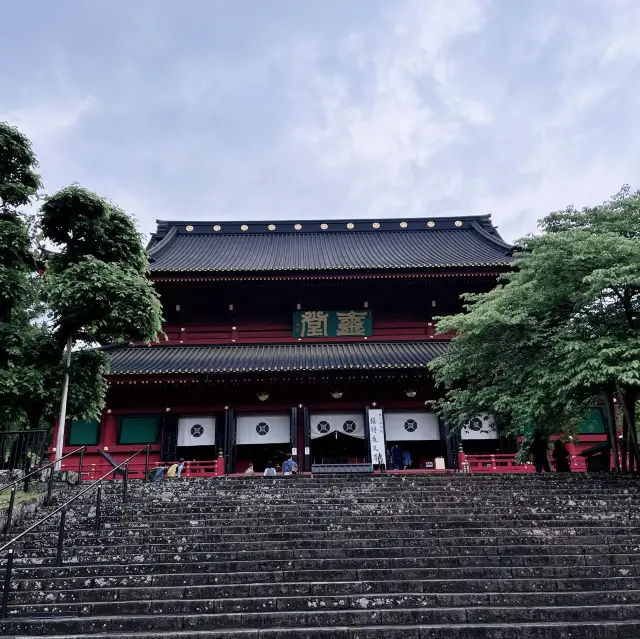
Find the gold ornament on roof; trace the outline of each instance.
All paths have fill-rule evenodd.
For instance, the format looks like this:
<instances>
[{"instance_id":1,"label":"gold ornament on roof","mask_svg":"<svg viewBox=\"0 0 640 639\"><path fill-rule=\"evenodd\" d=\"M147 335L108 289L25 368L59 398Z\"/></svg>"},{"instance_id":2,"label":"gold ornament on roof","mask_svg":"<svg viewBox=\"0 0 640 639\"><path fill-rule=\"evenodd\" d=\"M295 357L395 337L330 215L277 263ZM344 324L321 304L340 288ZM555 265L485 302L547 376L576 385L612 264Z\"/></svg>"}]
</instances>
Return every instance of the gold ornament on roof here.
<instances>
[{"instance_id":1,"label":"gold ornament on roof","mask_svg":"<svg viewBox=\"0 0 640 639\"><path fill-rule=\"evenodd\" d=\"M276 226L274 224L270 224L268 227L269 230L272 231L276 229Z\"/></svg>"},{"instance_id":2,"label":"gold ornament on roof","mask_svg":"<svg viewBox=\"0 0 640 639\"><path fill-rule=\"evenodd\" d=\"M381 223L375 222L372 224L373 228L378 229L380 228L380 224Z\"/></svg>"},{"instance_id":3,"label":"gold ornament on roof","mask_svg":"<svg viewBox=\"0 0 640 639\"><path fill-rule=\"evenodd\" d=\"M354 228L354 224L352 223L348 223L347 226L348 229L352 229Z\"/></svg>"},{"instance_id":4,"label":"gold ornament on roof","mask_svg":"<svg viewBox=\"0 0 640 639\"><path fill-rule=\"evenodd\" d=\"M455 226L457 227L461 227L462 225L462 221L458 221L460 220L456 221L455 222Z\"/></svg>"},{"instance_id":5,"label":"gold ornament on roof","mask_svg":"<svg viewBox=\"0 0 640 639\"><path fill-rule=\"evenodd\" d=\"M321 224L321 229L324 230L328 229L328 224L324 223Z\"/></svg>"},{"instance_id":6,"label":"gold ornament on roof","mask_svg":"<svg viewBox=\"0 0 640 639\"><path fill-rule=\"evenodd\" d=\"M195 229L194 228L192 225L187 225L186 227L186 231L191 232Z\"/></svg>"},{"instance_id":7,"label":"gold ornament on roof","mask_svg":"<svg viewBox=\"0 0 640 639\"><path fill-rule=\"evenodd\" d=\"M299 224L295 224L294 229L296 230L300 230L302 229L302 225L298 223Z\"/></svg>"},{"instance_id":8,"label":"gold ornament on roof","mask_svg":"<svg viewBox=\"0 0 640 639\"><path fill-rule=\"evenodd\" d=\"M247 231L248 229L248 225L245 224L241 226L241 230L243 231Z\"/></svg>"},{"instance_id":9,"label":"gold ornament on roof","mask_svg":"<svg viewBox=\"0 0 640 639\"><path fill-rule=\"evenodd\" d=\"M213 228L213 230L217 232L221 231L221 226L219 225L214 225Z\"/></svg>"},{"instance_id":10,"label":"gold ornament on roof","mask_svg":"<svg viewBox=\"0 0 640 639\"><path fill-rule=\"evenodd\" d=\"M408 225L407 222L401 222L400 225L401 228L407 228Z\"/></svg>"},{"instance_id":11,"label":"gold ornament on roof","mask_svg":"<svg viewBox=\"0 0 640 639\"><path fill-rule=\"evenodd\" d=\"M431 228L435 227L435 222L433 221L429 221L428 223L427 221L427 226Z\"/></svg>"}]
</instances>

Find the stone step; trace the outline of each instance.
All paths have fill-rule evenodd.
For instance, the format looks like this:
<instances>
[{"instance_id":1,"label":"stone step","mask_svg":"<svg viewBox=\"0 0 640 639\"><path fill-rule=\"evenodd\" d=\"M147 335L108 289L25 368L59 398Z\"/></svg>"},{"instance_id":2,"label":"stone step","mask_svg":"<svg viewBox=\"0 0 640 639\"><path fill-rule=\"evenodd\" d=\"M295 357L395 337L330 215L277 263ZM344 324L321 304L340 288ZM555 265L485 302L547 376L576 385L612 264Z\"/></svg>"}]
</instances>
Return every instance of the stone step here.
<instances>
[{"instance_id":1,"label":"stone step","mask_svg":"<svg viewBox=\"0 0 640 639\"><path fill-rule=\"evenodd\" d=\"M610 551L608 546L601 547L601 552L582 553L570 546L562 553L558 555L558 549L547 546L522 547L519 554L515 548L505 552L499 552L497 547L471 547L466 551L457 547L450 548L455 552L443 554L438 547L427 547L413 546L389 548L321 548L221 552L214 548L206 551L191 550L186 553L184 547L166 546L164 551L157 548L152 550L144 546L110 548L106 553L104 548L81 548L68 546L63 549L64 562L73 566L112 563L144 563L152 558L155 563L205 563L254 562L258 561L301 562L313 560L368 559L383 559L391 562L403 559L422 565L432 564L443 567L485 562L489 565L498 561L502 565L517 566L553 564L566 565L640 563L640 555ZM45 548L38 551L23 552L14 559L15 563L21 565L38 559L53 560L56 556L55 549ZM477 550L492 551L483 553Z\"/></svg>"},{"instance_id":2,"label":"stone step","mask_svg":"<svg viewBox=\"0 0 640 639\"><path fill-rule=\"evenodd\" d=\"M395 534L403 546L490 546L511 547L548 545L553 546L575 545L631 545L637 547L640 539L640 535L628 535L618 528L582 529L572 527L542 535L531 534L531 530L522 529L522 535L496 535L496 530L466 529L459 531L453 529L435 530L423 529L395 531L371 530L360 531L356 529L315 531L302 535L291 531L246 535L226 535L216 532L208 534L202 529L198 531L177 531L173 536L169 530L165 535L133 533L128 536L107 534L103 539L88 536L83 538L65 535L65 546L104 549L125 546L147 548L157 548L168 544L174 547L207 547L223 551L229 545L250 550L281 547L294 540L297 548L312 548L317 543L339 547L355 547L360 539L366 539L381 543ZM24 542L25 552L53 546L57 543L58 536L57 532L39 537L35 534ZM380 545L372 542L372 547Z\"/></svg>"},{"instance_id":3,"label":"stone step","mask_svg":"<svg viewBox=\"0 0 640 639\"><path fill-rule=\"evenodd\" d=\"M124 567L128 568L134 561L141 565L152 560L154 565L163 566L181 566L183 571L188 569L194 572L215 572L219 570L226 572L260 570L304 569L347 568L435 568L444 570L448 568L495 567L523 567L546 566L562 567L577 566L601 566L606 565L621 566L640 565L640 555L568 555L564 556L548 555L529 555L519 556L509 555L442 557L401 556L397 557L375 556L347 557L326 557L318 556L302 558L257 559L247 560L242 559L222 560L215 558L210 554L200 555L188 553L174 554L121 556L92 557L81 560L76 557L66 558L67 564L72 566L77 575L83 566L113 566L112 574L117 574ZM26 560L32 562L33 558L20 557L15 566L29 565ZM55 555L50 555L50 565L54 566ZM41 576L44 570L37 570Z\"/></svg>"},{"instance_id":4,"label":"stone step","mask_svg":"<svg viewBox=\"0 0 640 639\"><path fill-rule=\"evenodd\" d=\"M505 567L467 567L440 569L436 568L333 568L290 570L267 570L263 569L227 572L184 572L184 566L178 563L159 566L139 566L140 572L132 570L118 574L115 566L110 570L102 566L102 571L92 574L78 575L70 571L56 577L28 576L17 575L12 580L12 590L26 591L39 590L68 590L76 588L121 588L131 586L172 586L244 584L271 582L275 583L365 581L384 581L411 580L439 586L444 582L456 582L462 580L474 580L495 588L495 583L524 582L521 586L535 590L538 582L547 590L553 587L546 582L562 580L579 579L584 582L591 580L595 583L603 579L631 579L639 582L640 567L632 565L602 566L544 566L513 568Z\"/></svg>"},{"instance_id":5,"label":"stone step","mask_svg":"<svg viewBox=\"0 0 640 639\"><path fill-rule=\"evenodd\" d=\"M412 517L394 517L378 516L315 518L300 517L296 522L285 519L271 519L265 514L261 518L243 520L211 518L183 518L182 523L178 520L167 522L144 519L131 523L100 518L104 530L142 531L157 530L168 528L187 529L207 528L232 534L261 533L272 531L315 532L331 527L339 529L378 530L382 529L407 530L425 529L433 530L474 528L486 530L505 529L505 526L497 527L497 517L477 517L470 515L455 517L438 517L427 515ZM640 533L640 518L630 518L624 514L592 514L555 518L545 513L520 517L516 515L500 517L511 528L532 528L561 529L567 526L574 528L603 527L623 527L633 534ZM96 517L79 518L67 516L70 530L92 530ZM41 532L53 532L58 530L59 517L43 523Z\"/></svg>"},{"instance_id":6,"label":"stone step","mask_svg":"<svg viewBox=\"0 0 640 639\"><path fill-rule=\"evenodd\" d=\"M173 553L109 554L80 557L75 549L63 551L64 566L55 567L53 551L36 557L19 555L14 559L15 575L23 576L36 575L43 577L71 573L77 576L94 575L104 571L104 565L112 565L116 575L124 565L128 574L137 574L149 570L148 566L180 565L186 568L192 564L202 570L215 570L215 567L256 565L265 566L265 562L275 562L281 566L312 566L311 562L347 561L363 568L366 561L384 563L391 567L401 564L413 566L441 568L491 566L529 567L536 566L587 566L608 565L621 566L636 565L640 563L640 555L636 552L608 551L606 547L583 549L568 546L562 555L554 547L523 547L519 553L514 549L505 552L496 547L484 548L470 548L467 553L464 548L450 547L451 553L443 555L440 548L400 548L391 552L386 549L337 549L299 551L294 555L291 551L259 552L221 553L204 552L200 553L186 552L174 548ZM480 554L478 550L491 550Z\"/></svg>"},{"instance_id":7,"label":"stone step","mask_svg":"<svg viewBox=\"0 0 640 639\"><path fill-rule=\"evenodd\" d=\"M296 637L315 639L319 637L401 637L521 639L634 636L640 620L640 481L636 478L570 476L526 477L442 475L369 478L222 479L168 481L157 484L130 482L128 504L121 504L121 482L104 485L102 531L92 531L93 498L69 509L61 569L53 566L58 533L56 522L29 536L19 546L12 577L7 632L17 635L143 636Z\"/></svg>"},{"instance_id":8,"label":"stone step","mask_svg":"<svg viewBox=\"0 0 640 639\"><path fill-rule=\"evenodd\" d=\"M118 543L118 537L105 540L65 540L63 546L65 552L72 552L79 557L87 557L103 555L145 555L175 553L214 555L209 559L254 559L315 557L319 553L327 557L359 556L380 557L409 556L451 556L513 554L553 554L557 555L624 554L637 551L640 543L617 543L621 538L613 537L590 539L593 543L561 543L565 538L521 538L508 545L501 537L500 543L490 544L486 543L465 545L462 537L459 544L438 544L438 539L414 537L390 539L382 537L376 538L359 537L351 539L332 539L316 540L312 545L303 540L256 542L248 540L241 546L231 541L213 542L203 541L184 545L175 537L171 543L139 544L134 538L127 543ZM21 556L52 556L53 549L46 539L34 538L21 546Z\"/></svg>"},{"instance_id":9,"label":"stone step","mask_svg":"<svg viewBox=\"0 0 640 639\"><path fill-rule=\"evenodd\" d=\"M640 590L630 591L597 591L573 593L464 593L441 594L423 593L399 593L304 596L278 596L229 598L175 598L176 593L166 593L173 596L157 599L125 600L107 601L98 599L81 602L64 602L46 601L42 603L18 604L12 601L9 618L28 617L67 613L71 616L97 616L217 613L276 612L318 610L346 610L434 608L459 608L497 606L523 607L582 606L629 604L640 604Z\"/></svg>"},{"instance_id":10,"label":"stone step","mask_svg":"<svg viewBox=\"0 0 640 639\"><path fill-rule=\"evenodd\" d=\"M458 503L467 504L475 502L493 504L530 501L534 503L549 501L558 503L571 501L576 498L607 503L638 501L638 491L624 491L618 496L607 490L599 491L577 490L559 491L542 490L538 492L511 490L484 492L477 492L471 497L468 492L452 493L448 491L431 494L420 491L402 491L375 493L359 493L355 490L348 493L343 490L319 494L313 491L300 494L296 491L289 493L273 490L258 492L239 492L226 495L211 493L195 494L191 491L183 492L162 486L157 488L157 495L140 493L128 494L128 503L150 503L154 505L169 502L168 495L188 505L208 504L227 507L240 506L245 503L262 498L276 505L292 506L296 503L309 504L324 500L329 504L370 503L378 503L382 500L414 501L418 503L439 504L445 505ZM105 496L103 492L103 497L107 503L118 503L121 499L121 494L117 493Z\"/></svg>"},{"instance_id":11,"label":"stone step","mask_svg":"<svg viewBox=\"0 0 640 639\"><path fill-rule=\"evenodd\" d=\"M406 604L410 600L421 605L453 607L496 605L560 605L592 605L620 603L640 603L640 590L615 590L616 582L612 582L610 590L526 591L507 592L473 591L439 593L422 590L423 582L413 581L382 582L334 582L330 584L305 582L175 587L170 589L158 587L138 587L48 591L17 591L11 593L9 604L13 614L24 612L32 613L47 607L43 612L54 612L53 606L81 605L90 606L99 604L99 608L91 609L91 614L104 614L105 606L134 604L158 606L168 600L175 602L215 602L216 612L258 610L275 605L278 610L318 608L330 609L338 607L376 607ZM136 612L132 606L126 614Z\"/></svg>"},{"instance_id":12,"label":"stone step","mask_svg":"<svg viewBox=\"0 0 640 639\"><path fill-rule=\"evenodd\" d=\"M579 552L583 554L596 554L600 552L629 553L637 552L640 547L640 538L620 535L599 536L527 537L517 538L507 537L435 537L415 535L411 537L397 538L396 547L401 548L412 547L438 549L438 553L444 555L456 555L459 549L462 554L558 554ZM196 552L214 553L227 551L240 553L239 548L244 548L246 553L289 548L293 550L311 550L315 548L358 548L363 546L373 548L385 548L388 538L361 538L357 536L345 539L337 535L314 539L291 539L284 536L276 540L262 539L258 541L248 540L243 543L241 539L213 540L207 536L193 537L155 538L151 540L141 540L137 537L131 538L128 548L132 553L145 555L157 552L166 552L170 548L179 553L191 548ZM68 553L68 548L78 548L79 554L95 552L115 555L127 544L127 539L118 537L103 539L66 540L63 550ZM55 547L56 539L43 539L39 542L35 539L34 543L17 549L16 557L45 554Z\"/></svg>"},{"instance_id":13,"label":"stone step","mask_svg":"<svg viewBox=\"0 0 640 639\"><path fill-rule=\"evenodd\" d=\"M608 521L588 521L581 525L568 525L564 522L544 521L543 517L541 521L522 522L518 525L510 521L508 526L497 526L495 522L486 522L493 525L479 526L477 522L443 522L441 526L437 521L427 527L423 522L408 523L396 522L392 525L376 524L299 525L273 524L269 527L204 525L200 522L192 526L188 523L174 531L156 529L152 522L133 527L115 527L106 522L98 535L109 538L130 539L134 537L152 540L172 537L181 539L203 537L210 540L218 536L230 539L246 539L249 534L255 540L279 540L293 537L311 540L337 536L353 537L357 534L372 536L417 536L443 538L476 536L480 537L505 538L517 535L527 536L533 534L551 536L588 536L609 535L640 536L640 526L626 525L622 522ZM87 537L93 532L92 527L82 530L76 529L67 530L67 538ZM58 526L36 531L34 535L43 538L48 534L57 539Z\"/></svg>"},{"instance_id":14,"label":"stone step","mask_svg":"<svg viewBox=\"0 0 640 639\"><path fill-rule=\"evenodd\" d=\"M540 508L533 512L514 511L499 513L449 512L439 514L434 512L416 513L401 513L353 514L348 516L319 514L299 514L295 516L270 516L264 512L259 515L239 517L184 513L178 512L173 516L163 516L149 517L154 527L180 527L186 523L191 526L198 525L213 525L231 528L256 529L266 526L273 526L274 522L286 521L286 526L323 526L336 524L380 527L395 523L401 518L403 525L420 524L442 527L447 524L463 526L475 523L479 525L494 524L498 517L506 523L525 526L533 522L539 523L543 516L547 523L578 525L588 522L622 522L640 526L640 503L638 513L627 510L609 510L605 513L590 512L554 512ZM130 522L133 528L139 527L140 517L132 515L118 517L112 515L103 517L102 521L118 525L123 528ZM93 516L87 522L94 520Z\"/></svg>"},{"instance_id":15,"label":"stone step","mask_svg":"<svg viewBox=\"0 0 640 639\"><path fill-rule=\"evenodd\" d=\"M299 627L308 628L379 626L479 624L547 623L600 621L604 622L630 620L640 616L640 604L604 604L588 606L523 607L519 606L470 606L458 608L393 608L324 610L314 609L301 611L297 610L237 613L220 613L131 615L127 614L111 616L34 619L9 619L0 621L0 634L37 634L46 630L49 635L66 636L77 633L131 632L152 631L165 633L186 630L247 629Z\"/></svg>"},{"instance_id":16,"label":"stone step","mask_svg":"<svg viewBox=\"0 0 640 639\"><path fill-rule=\"evenodd\" d=\"M501 624L434 625L388 626L383 625L354 627L338 626L327 628L303 628L249 629L188 631L173 631L171 636L177 639L185 638L202 639L615 639L638 639L640 635L640 622L632 621L598 621L581 623L549 622L541 626L537 623ZM143 639L158 639L156 632L143 632L133 634L109 633L67 635L67 639L129 639L133 636ZM51 635L37 636L31 635L21 636L15 635L6 639L42 639Z\"/></svg>"}]
</instances>

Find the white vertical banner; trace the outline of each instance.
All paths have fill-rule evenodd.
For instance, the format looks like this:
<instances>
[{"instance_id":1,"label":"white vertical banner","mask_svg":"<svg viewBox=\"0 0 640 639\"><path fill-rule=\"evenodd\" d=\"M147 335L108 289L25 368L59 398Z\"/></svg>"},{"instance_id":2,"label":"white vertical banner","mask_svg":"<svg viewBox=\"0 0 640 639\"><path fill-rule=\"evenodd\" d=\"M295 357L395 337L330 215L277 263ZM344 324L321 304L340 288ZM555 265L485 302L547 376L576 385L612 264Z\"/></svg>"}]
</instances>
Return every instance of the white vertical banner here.
<instances>
[{"instance_id":1,"label":"white vertical banner","mask_svg":"<svg viewBox=\"0 0 640 639\"><path fill-rule=\"evenodd\" d=\"M364 421L362 413L335 413L312 413L310 416L310 435L311 439L315 439L337 432L356 438L365 439L365 434Z\"/></svg>"},{"instance_id":2,"label":"white vertical banner","mask_svg":"<svg viewBox=\"0 0 640 639\"><path fill-rule=\"evenodd\" d=\"M216 421L214 416L185 416L178 419L178 430L177 447L204 446L215 446L215 429Z\"/></svg>"},{"instance_id":3,"label":"white vertical banner","mask_svg":"<svg viewBox=\"0 0 640 639\"><path fill-rule=\"evenodd\" d=\"M495 422L495 417L492 415L487 413L483 413L471 420L469 424L461 430L461 438L464 440L494 440L499 438L499 434Z\"/></svg>"},{"instance_id":4,"label":"white vertical banner","mask_svg":"<svg viewBox=\"0 0 640 639\"><path fill-rule=\"evenodd\" d=\"M384 422L383 413L382 409L376 408L370 408L368 411L369 435L370 442L371 462L375 465L386 465L386 448Z\"/></svg>"},{"instance_id":5,"label":"white vertical banner","mask_svg":"<svg viewBox=\"0 0 640 639\"><path fill-rule=\"evenodd\" d=\"M249 415L237 415L236 438L236 445L274 444L279 443L289 443L291 435L291 419L289 414L266 414L262 415L254 414Z\"/></svg>"}]
</instances>

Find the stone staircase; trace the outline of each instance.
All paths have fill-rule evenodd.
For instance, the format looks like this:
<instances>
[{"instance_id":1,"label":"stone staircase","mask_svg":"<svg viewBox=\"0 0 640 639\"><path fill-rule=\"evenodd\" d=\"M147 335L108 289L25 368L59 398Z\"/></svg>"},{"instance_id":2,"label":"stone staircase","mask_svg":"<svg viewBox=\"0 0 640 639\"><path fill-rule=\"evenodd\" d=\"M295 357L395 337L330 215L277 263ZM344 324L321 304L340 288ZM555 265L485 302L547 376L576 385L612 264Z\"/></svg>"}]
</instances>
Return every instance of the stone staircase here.
<instances>
[{"instance_id":1,"label":"stone staircase","mask_svg":"<svg viewBox=\"0 0 640 639\"><path fill-rule=\"evenodd\" d=\"M181 480L154 484L130 482L128 504L121 505L121 483L112 483L105 489L102 531L93 531L93 503L77 504L69 514L63 568L53 568L58 538L55 524L30 537L21 545L14 567L8 619L0 621L1 637L79 637L97 639L180 637L215 639L513 639L640 638L640 482L634 478L606 476L425 475L415 476Z\"/></svg>"}]
</instances>

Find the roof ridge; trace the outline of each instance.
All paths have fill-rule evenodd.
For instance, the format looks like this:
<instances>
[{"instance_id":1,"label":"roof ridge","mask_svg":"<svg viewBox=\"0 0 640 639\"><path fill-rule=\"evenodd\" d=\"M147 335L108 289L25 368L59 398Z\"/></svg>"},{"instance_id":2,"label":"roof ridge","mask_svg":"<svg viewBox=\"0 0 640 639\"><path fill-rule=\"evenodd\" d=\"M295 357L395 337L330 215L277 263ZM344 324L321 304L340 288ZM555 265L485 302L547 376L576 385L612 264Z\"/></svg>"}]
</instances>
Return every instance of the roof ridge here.
<instances>
[{"instance_id":1,"label":"roof ridge","mask_svg":"<svg viewBox=\"0 0 640 639\"><path fill-rule=\"evenodd\" d=\"M491 213L483 214L453 215L425 216L410 216L376 217L330 218L302 218L272 219L273 224L319 224L324 222L328 223L369 222L388 222L392 223L405 221L410 222L463 220L467 221L476 220L491 220ZM164 220L156 219L156 224L160 227L166 228L170 226L196 225L209 225L222 224L237 226L244 224L263 224L268 223L264 219L232 220L207 219L193 220Z\"/></svg>"}]
</instances>

